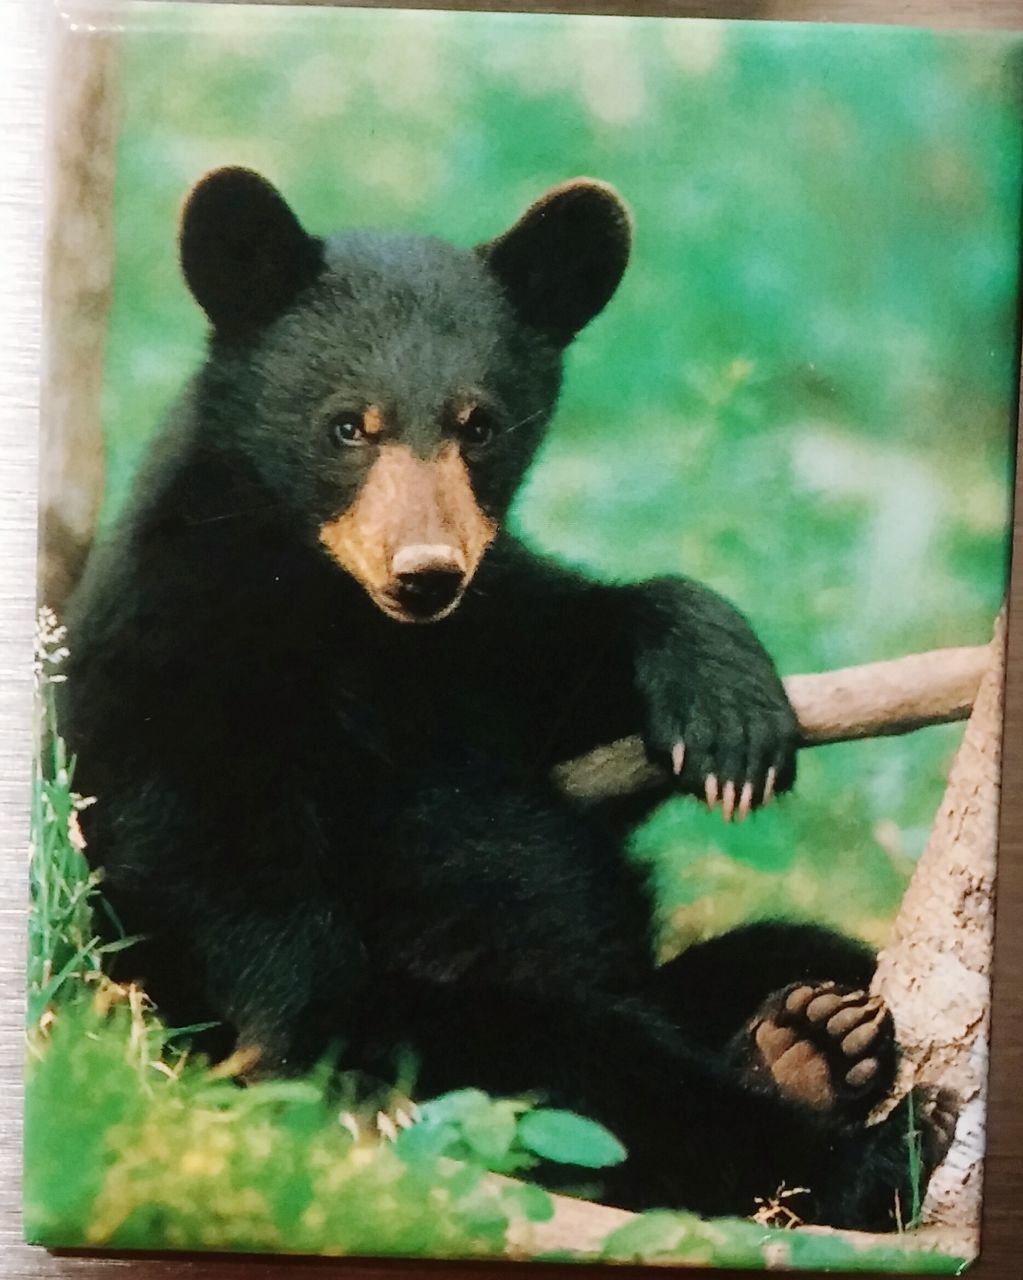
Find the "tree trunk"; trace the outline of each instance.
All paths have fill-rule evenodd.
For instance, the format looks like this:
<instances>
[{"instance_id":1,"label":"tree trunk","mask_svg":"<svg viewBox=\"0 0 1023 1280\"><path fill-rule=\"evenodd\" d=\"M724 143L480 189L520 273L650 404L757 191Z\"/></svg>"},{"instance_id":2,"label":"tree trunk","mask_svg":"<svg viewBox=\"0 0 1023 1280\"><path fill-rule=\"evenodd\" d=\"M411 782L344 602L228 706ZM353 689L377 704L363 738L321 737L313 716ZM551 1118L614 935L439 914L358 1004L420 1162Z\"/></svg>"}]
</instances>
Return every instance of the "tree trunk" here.
<instances>
[{"instance_id":1,"label":"tree trunk","mask_svg":"<svg viewBox=\"0 0 1023 1280\"><path fill-rule=\"evenodd\" d=\"M1004 610L996 623L987 666L934 826L897 916L892 944L881 954L875 986L892 1009L904 1055L900 1071L899 1094L917 1083L937 1083L957 1090L963 1105L952 1148L931 1182L923 1212L924 1221L945 1227L961 1241L959 1252L974 1253L978 1245L985 1118L995 866L999 808L1005 643Z\"/></svg>"},{"instance_id":2,"label":"tree trunk","mask_svg":"<svg viewBox=\"0 0 1023 1280\"><path fill-rule=\"evenodd\" d=\"M49 93L51 147L49 159L41 427L39 601L59 610L80 574L93 537L103 494L104 458L101 407L104 340L111 293L112 263L112 204L116 123L114 77L116 36L107 30L69 30L66 18L54 22Z\"/></svg>"}]
</instances>

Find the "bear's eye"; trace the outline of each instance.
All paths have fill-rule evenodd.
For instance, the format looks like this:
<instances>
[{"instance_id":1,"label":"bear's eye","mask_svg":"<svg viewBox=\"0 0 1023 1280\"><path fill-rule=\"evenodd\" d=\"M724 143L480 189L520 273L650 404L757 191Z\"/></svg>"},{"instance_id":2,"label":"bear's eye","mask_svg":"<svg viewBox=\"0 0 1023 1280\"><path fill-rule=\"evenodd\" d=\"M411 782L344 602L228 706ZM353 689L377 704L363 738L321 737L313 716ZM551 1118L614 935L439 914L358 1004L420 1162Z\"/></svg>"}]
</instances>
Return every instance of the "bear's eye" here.
<instances>
[{"instance_id":1,"label":"bear's eye","mask_svg":"<svg viewBox=\"0 0 1023 1280\"><path fill-rule=\"evenodd\" d=\"M497 427L493 417L485 408L475 405L459 424L459 434L463 444L476 448L481 448L491 442L497 432Z\"/></svg>"},{"instance_id":2,"label":"bear's eye","mask_svg":"<svg viewBox=\"0 0 1023 1280\"><path fill-rule=\"evenodd\" d=\"M329 425L329 433L331 441L335 444L341 446L358 446L366 443L368 439L362 412L351 410L344 410L334 415L331 419Z\"/></svg>"}]
</instances>

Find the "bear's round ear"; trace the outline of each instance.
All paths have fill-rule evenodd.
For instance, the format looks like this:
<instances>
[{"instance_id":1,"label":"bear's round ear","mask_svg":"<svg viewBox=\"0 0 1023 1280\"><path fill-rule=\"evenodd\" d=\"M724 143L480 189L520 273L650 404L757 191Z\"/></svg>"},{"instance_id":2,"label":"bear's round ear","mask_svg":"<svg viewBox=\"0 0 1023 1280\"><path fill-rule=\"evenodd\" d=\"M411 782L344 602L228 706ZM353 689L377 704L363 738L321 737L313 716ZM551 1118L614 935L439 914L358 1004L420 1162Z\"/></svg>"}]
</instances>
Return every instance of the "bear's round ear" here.
<instances>
[{"instance_id":1,"label":"bear's round ear","mask_svg":"<svg viewBox=\"0 0 1023 1280\"><path fill-rule=\"evenodd\" d=\"M251 170L231 167L214 170L198 182L186 200L181 220L180 263L188 286L218 332L235 334L263 326L278 316L319 273L323 264L323 242L307 234L281 195L271 183Z\"/></svg>"},{"instance_id":2,"label":"bear's round ear","mask_svg":"<svg viewBox=\"0 0 1023 1280\"><path fill-rule=\"evenodd\" d=\"M520 318L561 346L565 346L607 304L619 283L628 261L631 244L631 219L625 204L613 187L593 179L577 178L552 188L542 196L501 236L476 248L495 276Z\"/></svg>"}]
</instances>

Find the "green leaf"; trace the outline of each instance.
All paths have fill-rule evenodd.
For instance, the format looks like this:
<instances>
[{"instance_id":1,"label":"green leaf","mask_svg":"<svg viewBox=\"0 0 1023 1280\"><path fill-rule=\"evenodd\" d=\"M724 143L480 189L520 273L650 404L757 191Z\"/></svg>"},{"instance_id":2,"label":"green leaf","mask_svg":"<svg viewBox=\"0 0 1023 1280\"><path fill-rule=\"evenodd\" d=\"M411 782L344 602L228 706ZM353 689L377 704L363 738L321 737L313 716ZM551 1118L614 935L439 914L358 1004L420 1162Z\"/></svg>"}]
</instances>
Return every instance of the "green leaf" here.
<instances>
[{"instance_id":1,"label":"green leaf","mask_svg":"<svg viewBox=\"0 0 1023 1280\"><path fill-rule=\"evenodd\" d=\"M505 1161L515 1140L517 1123L517 1109L514 1104L498 1101L492 1103L484 1110L473 1111L462 1122L462 1133L466 1142L479 1159L490 1167Z\"/></svg>"},{"instance_id":2,"label":"green leaf","mask_svg":"<svg viewBox=\"0 0 1023 1280\"><path fill-rule=\"evenodd\" d=\"M666 1211L653 1211L643 1214L612 1232L604 1242L601 1257L617 1261L641 1261L674 1256L682 1257L690 1240L693 1220L685 1215Z\"/></svg>"},{"instance_id":3,"label":"green leaf","mask_svg":"<svg viewBox=\"0 0 1023 1280\"><path fill-rule=\"evenodd\" d=\"M928 1249L922 1249L916 1244L912 1233L891 1237L891 1243L872 1242L868 1236L865 1240L848 1240L842 1237L787 1231L784 1235L789 1249L789 1261L792 1267L850 1271L882 1271L900 1273L958 1274L963 1265L962 1260Z\"/></svg>"},{"instance_id":4,"label":"green leaf","mask_svg":"<svg viewBox=\"0 0 1023 1280\"><path fill-rule=\"evenodd\" d=\"M128 948L143 940L147 936L143 934L128 935L103 944L96 948L96 954L109 955L119 952Z\"/></svg>"},{"instance_id":5,"label":"green leaf","mask_svg":"<svg viewBox=\"0 0 1023 1280\"><path fill-rule=\"evenodd\" d=\"M149 1028L150 1034L158 1035L164 1042L169 1042L173 1039L196 1035L203 1032L223 1025L218 1021L207 1021L180 1027L164 1028L158 1025Z\"/></svg>"},{"instance_id":6,"label":"green leaf","mask_svg":"<svg viewBox=\"0 0 1023 1280\"><path fill-rule=\"evenodd\" d=\"M518 1207L529 1222L537 1223L550 1221L554 1215L554 1203L549 1194L542 1188L534 1184L524 1183L516 1191L515 1201Z\"/></svg>"},{"instance_id":7,"label":"green leaf","mask_svg":"<svg viewBox=\"0 0 1023 1280\"><path fill-rule=\"evenodd\" d=\"M394 1145L395 1152L406 1163L422 1163L429 1164L441 1157L456 1158L461 1152L462 1144L459 1129L452 1123L429 1123L419 1122L409 1128L400 1131Z\"/></svg>"},{"instance_id":8,"label":"green leaf","mask_svg":"<svg viewBox=\"0 0 1023 1280\"><path fill-rule=\"evenodd\" d=\"M460 1124L471 1115L483 1111L489 1107L490 1101L487 1095L478 1089L466 1088L442 1095L422 1105L420 1109L420 1123L432 1124L453 1123Z\"/></svg>"},{"instance_id":9,"label":"green leaf","mask_svg":"<svg viewBox=\"0 0 1023 1280\"><path fill-rule=\"evenodd\" d=\"M243 1096L248 1101L255 1105L288 1103L286 1104L314 1105L322 1103L322 1092L316 1085L307 1080L295 1079L293 1080L269 1080L248 1088Z\"/></svg>"},{"instance_id":10,"label":"green leaf","mask_svg":"<svg viewBox=\"0 0 1023 1280\"><path fill-rule=\"evenodd\" d=\"M522 1116L518 1122L518 1139L521 1144L541 1157L559 1163L576 1165L588 1168L600 1168L621 1163L627 1156L626 1150L613 1134L596 1122L567 1111L552 1109L537 1109Z\"/></svg>"},{"instance_id":11,"label":"green leaf","mask_svg":"<svg viewBox=\"0 0 1023 1280\"><path fill-rule=\"evenodd\" d=\"M769 1230L742 1219L717 1219L705 1221L692 1214L666 1211L651 1211L643 1214L610 1234L604 1242L601 1257L616 1261L651 1262L677 1261L692 1265L755 1269L764 1269L767 1263L764 1245L785 1246L795 1233Z\"/></svg>"}]
</instances>

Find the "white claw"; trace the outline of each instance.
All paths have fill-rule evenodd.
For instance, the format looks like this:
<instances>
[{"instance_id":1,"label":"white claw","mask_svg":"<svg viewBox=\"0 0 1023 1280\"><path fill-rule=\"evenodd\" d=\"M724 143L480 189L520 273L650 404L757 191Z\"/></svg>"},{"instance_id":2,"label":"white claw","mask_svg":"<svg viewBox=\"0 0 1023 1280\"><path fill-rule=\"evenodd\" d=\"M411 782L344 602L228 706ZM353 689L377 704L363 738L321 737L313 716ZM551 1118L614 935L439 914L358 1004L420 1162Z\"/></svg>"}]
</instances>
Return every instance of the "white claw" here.
<instances>
[{"instance_id":1,"label":"white claw","mask_svg":"<svg viewBox=\"0 0 1023 1280\"><path fill-rule=\"evenodd\" d=\"M752 807L753 793L753 787L751 781L746 781L743 785L739 800L737 814L737 821L742 822L748 815Z\"/></svg>"},{"instance_id":2,"label":"white claw","mask_svg":"<svg viewBox=\"0 0 1023 1280\"><path fill-rule=\"evenodd\" d=\"M709 810L713 810L717 805L719 798L719 788L717 776L714 774L709 774L705 781L705 793L707 805Z\"/></svg>"},{"instance_id":3,"label":"white claw","mask_svg":"<svg viewBox=\"0 0 1023 1280\"><path fill-rule=\"evenodd\" d=\"M722 817L725 822L731 823L735 807L736 798L734 781L729 780L724 783L722 795Z\"/></svg>"},{"instance_id":4,"label":"white claw","mask_svg":"<svg viewBox=\"0 0 1023 1280\"><path fill-rule=\"evenodd\" d=\"M763 797L763 804L768 803L774 795L774 791L776 778L776 767L770 766L767 771Z\"/></svg>"},{"instance_id":5,"label":"white claw","mask_svg":"<svg viewBox=\"0 0 1023 1280\"><path fill-rule=\"evenodd\" d=\"M680 775L683 768L685 756L685 744L680 741L673 746L671 753L673 771L676 776Z\"/></svg>"}]
</instances>

